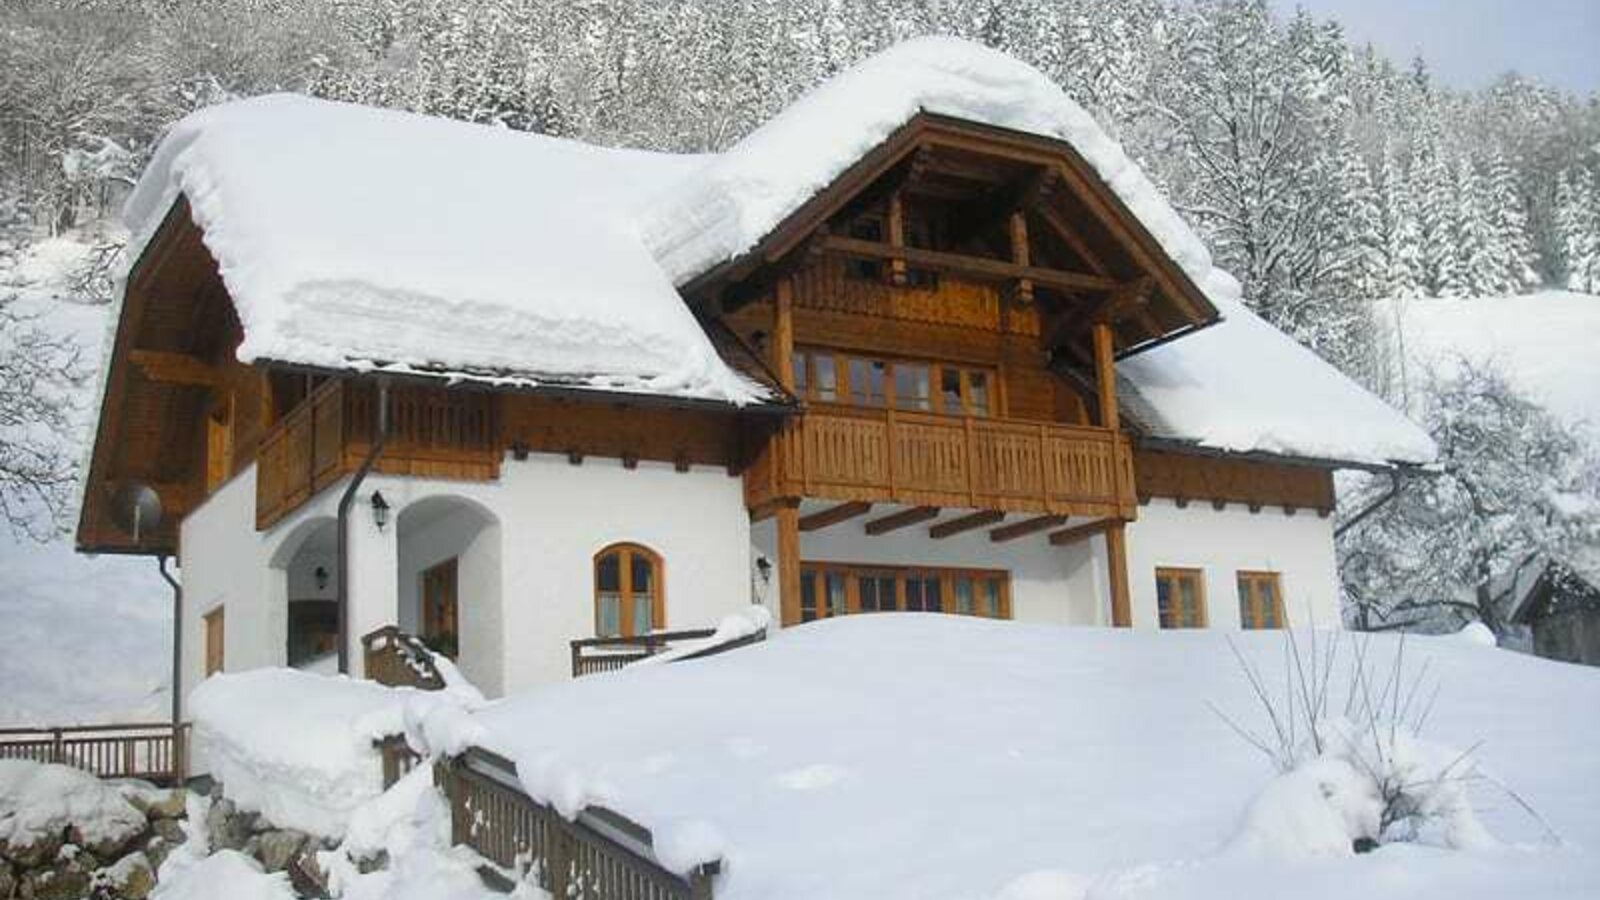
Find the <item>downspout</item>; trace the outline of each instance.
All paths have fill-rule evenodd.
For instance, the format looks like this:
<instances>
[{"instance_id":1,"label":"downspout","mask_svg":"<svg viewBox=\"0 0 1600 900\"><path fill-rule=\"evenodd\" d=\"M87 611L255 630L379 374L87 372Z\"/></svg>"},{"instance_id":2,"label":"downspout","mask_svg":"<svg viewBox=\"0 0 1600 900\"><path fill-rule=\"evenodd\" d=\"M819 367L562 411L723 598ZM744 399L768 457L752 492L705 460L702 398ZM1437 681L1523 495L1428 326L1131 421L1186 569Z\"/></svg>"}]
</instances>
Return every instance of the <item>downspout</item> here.
<instances>
[{"instance_id":1,"label":"downspout","mask_svg":"<svg viewBox=\"0 0 1600 900\"><path fill-rule=\"evenodd\" d=\"M388 435L388 406L389 384L387 379L380 377L377 381L378 394L375 415L374 438L367 454L362 461L341 496L337 509L336 537L337 541L336 558L338 598L337 605L338 637L338 671L342 674L350 674L349 610L350 578L348 556L349 543L348 534L350 509L358 491L383 449Z\"/></svg>"},{"instance_id":2,"label":"downspout","mask_svg":"<svg viewBox=\"0 0 1600 900\"><path fill-rule=\"evenodd\" d=\"M171 720L175 733L181 725L182 692L181 687L182 635L183 610L181 584L174 578L168 568L169 555L164 553L158 556L158 567L161 577L171 586L173 593L173 625L171 687Z\"/></svg>"},{"instance_id":3,"label":"downspout","mask_svg":"<svg viewBox=\"0 0 1600 900\"><path fill-rule=\"evenodd\" d=\"M1399 493L1403 486L1401 470L1395 469L1390 472L1391 486L1380 496L1363 508L1352 517L1335 528L1334 535L1336 539L1394 499Z\"/></svg>"}]
</instances>

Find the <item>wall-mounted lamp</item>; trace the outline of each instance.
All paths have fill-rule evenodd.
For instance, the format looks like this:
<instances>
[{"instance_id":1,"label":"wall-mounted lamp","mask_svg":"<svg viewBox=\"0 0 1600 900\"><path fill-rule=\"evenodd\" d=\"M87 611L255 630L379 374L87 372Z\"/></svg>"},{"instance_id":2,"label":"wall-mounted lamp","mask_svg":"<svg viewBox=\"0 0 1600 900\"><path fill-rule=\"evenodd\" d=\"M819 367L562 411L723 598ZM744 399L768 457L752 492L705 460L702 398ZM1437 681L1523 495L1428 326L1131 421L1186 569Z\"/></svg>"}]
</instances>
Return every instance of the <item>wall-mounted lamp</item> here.
<instances>
[{"instance_id":1,"label":"wall-mounted lamp","mask_svg":"<svg viewBox=\"0 0 1600 900\"><path fill-rule=\"evenodd\" d=\"M384 529L388 520L388 514L390 507L380 491L375 490L371 496L371 506L374 522L381 533Z\"/></svg>"},{"instance_id":2,"label":"wall-mounted lamp","mask_svg":"<svg viewBox=\"0 0 1600 900\"><path fill-rule=\"evenodd\" d=\"M326 589L330 576L328 570L322 566L317 566L313 573L314 582L317 590L320 592Z\"/></svg>"},{"instance_id":3,"label":"wall-mounted lamp","mask_svg":"<svg viewBox=\"0 0 1600 900\"><path fill-rule=\"evenodd\" d=\"M756 561L756 567L764 584L770 584L772 565L766 556L759 556Z\"/></svg>"}]
</instances>

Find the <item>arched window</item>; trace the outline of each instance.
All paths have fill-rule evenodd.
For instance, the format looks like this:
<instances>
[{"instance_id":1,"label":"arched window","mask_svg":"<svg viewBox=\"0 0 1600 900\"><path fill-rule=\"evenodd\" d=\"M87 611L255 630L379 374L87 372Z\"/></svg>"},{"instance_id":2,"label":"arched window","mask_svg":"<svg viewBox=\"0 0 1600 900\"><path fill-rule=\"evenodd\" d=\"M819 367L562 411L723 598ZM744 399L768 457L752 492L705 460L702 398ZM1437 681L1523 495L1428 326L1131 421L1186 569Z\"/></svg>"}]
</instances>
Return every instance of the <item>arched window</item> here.
<instances>
[{"instance_id":1,"label":"arched window","mask_svg":"<svg viewBox=\"0 0 1600 900\"><path fill-rule=\"evenodd\" d=\"M664 627L665 617L662 562L658 554L640 545L625 543L608 546L596 554L594 561L596 635L602 637L639 636Z\"/></svg>"}]
</instances>

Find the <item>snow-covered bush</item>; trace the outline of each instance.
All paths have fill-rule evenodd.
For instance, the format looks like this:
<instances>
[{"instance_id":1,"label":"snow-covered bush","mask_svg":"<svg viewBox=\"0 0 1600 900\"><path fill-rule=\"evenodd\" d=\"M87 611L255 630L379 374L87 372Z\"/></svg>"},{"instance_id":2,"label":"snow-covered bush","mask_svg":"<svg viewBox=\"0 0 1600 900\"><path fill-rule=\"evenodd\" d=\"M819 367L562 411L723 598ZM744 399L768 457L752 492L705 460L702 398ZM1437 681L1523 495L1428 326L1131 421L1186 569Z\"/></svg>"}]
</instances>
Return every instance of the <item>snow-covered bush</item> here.
<instances>
[{"instance_id":1,"label":"snow-covered bush","mask_svg":"<svg viewBox=\"0 0 1600 900\"><path fill-rule=\"evenodd\" d=\"M1471 753L1425 740L1420 736L1438 691L1429 681L1426 667L1408 674L1403 637L1391 665L1382 668L1369 658L1369 639L1352 637L1348 662L1338 665L1345 638L1312 633L1305 649L1293 632L1285 632L1285 682L1281 694L1270 689L1259 669L1230 643L1265 717L1266 728L1250 729L1218 710L1238 734L1269 757L1279 774L1254 799L1231 849L1283 857L1345 855L1399 840L1456 849L1483 848L1497 843L1477 819L1465 787L1480 776ZM1343 705L1335 706L1335 682L1343 686Z\"/></svg>"}]
</instances>

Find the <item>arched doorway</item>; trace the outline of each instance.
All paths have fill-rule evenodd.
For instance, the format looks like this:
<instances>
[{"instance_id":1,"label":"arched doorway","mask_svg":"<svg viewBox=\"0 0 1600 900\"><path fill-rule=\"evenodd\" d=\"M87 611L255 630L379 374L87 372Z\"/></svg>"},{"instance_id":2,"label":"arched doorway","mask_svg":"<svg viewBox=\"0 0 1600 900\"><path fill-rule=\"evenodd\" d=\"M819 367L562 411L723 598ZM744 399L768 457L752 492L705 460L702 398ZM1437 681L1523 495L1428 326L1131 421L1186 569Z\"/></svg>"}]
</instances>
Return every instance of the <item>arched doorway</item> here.
<instances>
[{"instance_id":1,"label":"arched doorway","mask_svg":"<svg viewBox=\"0 0 1600 900\"><path fill-rule=\"evenodd\" d=\"M284 662L291 667L331 672L337 669L338 621L337 594L336 519L322 516L299 523L281 544L272 561L273 567L282 571L282 596L284 600Z\"/></svg>"},{"instance_id":2,"label":"arched doorway","mask_svg":"<svg viewBox=\"0 0 1600 900\"><path fill-rule=\"evenodd\" d=\"M463 674L487 695L498 695L502 686L502 651L500 527L497 518L478 502L454 495L423 498L403 508L396 520L400 628L418 636L436 652L453 659Z\"/></svg>"}]
</instances>

